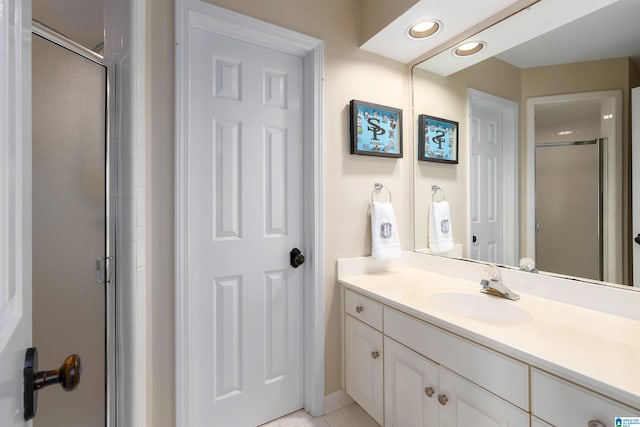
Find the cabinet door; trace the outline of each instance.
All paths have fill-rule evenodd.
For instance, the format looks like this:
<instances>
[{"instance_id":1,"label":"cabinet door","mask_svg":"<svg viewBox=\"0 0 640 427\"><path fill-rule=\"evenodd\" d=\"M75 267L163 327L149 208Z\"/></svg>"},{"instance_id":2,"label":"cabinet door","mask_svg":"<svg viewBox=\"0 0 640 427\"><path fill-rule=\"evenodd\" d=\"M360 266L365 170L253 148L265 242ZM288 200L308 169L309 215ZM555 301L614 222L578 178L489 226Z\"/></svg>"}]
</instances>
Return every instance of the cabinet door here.
<instances>
[{"instance_id":1,"label":"cabinet door","mask_svg":"<svg viewBox=\"0 0 640 427\"><path fill-rule=\"evenodd\" d=\"M385 336L384 346L385 396L385 427L434 427L438 425L438 409L437 398L438 366L411 350Z\"/></svg>"},{"instance_id":2,"label":"cabinet door","mask_svg":"<svg viewBox=\"0 0 640 427\"><path fill-rule=\"evenodd\" d=\"M437 396L440 405L441 427L464 427L468 426L481 427L529 427L529 415L525 412L470 382L441 367L440 372L440 389Z\"/></svg>"},{"instance_id":3,"label":"cabinet door","mask_svg":"<svg viewBox=\"0 0 640 427\"><path fill-rule=\"evenodd\" d=\"M346 314L345 316L345 336L346 376L345 380L346 392L373 418L381 425L383 420L383 357L382 334L370 327Z\"/></svg>"},{"instance_id":4,"label":"cabinet door","mask_svg":"<svg viewBox=\"0 0 640 427\"><path fill-rule=\"evenodd\" d=\"M638 416L639 412L632 408L621 405L616 402L578 386L537 369L532 369L531 378L532 413L537 417L553 425L560 426L587 427L590 421L599 421L609 427L613 427L613 420L617 417L631 417Z\"/></svg>"}]
</instances>

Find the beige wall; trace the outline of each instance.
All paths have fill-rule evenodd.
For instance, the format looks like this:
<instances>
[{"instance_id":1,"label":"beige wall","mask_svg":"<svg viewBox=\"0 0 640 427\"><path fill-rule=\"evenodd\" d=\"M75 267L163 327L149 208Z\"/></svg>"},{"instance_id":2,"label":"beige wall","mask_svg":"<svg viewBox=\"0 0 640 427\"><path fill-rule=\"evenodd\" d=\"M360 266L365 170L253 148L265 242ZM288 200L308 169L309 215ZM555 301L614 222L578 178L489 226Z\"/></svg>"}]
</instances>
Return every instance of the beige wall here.
<instances>
[{"instance_id":1,"label":"beige wall","mask_svg":"<svg viewBox=\"0 0 640 427\"><path fill-rule=\"evenodd\" d=\"M340 303L335 271L336 258L370 255L368 206L374 182L381 182L390 188L399 225L402 249L413 249L412 160L410 86L410 74L407 66L358 49L357 36L357 0L214 0L214 4L325 40L324 110L324 221L326 361L325 392L329 394L341 389L342 352L340 322ZM170 0L147 1L147 100L149 107L147 122L147 175L149 186L147 220L151 230L148 242L147 255L150 265L148 281L149 319L149 390L150 425L157 427L174 426L174 259L174 187L174 63L174 2ZM358 99L402 108L405 114L404 132L405 154L403 160L349 155L348 104L351 99Z\"/></svg>"},{"instance_id":2,"label":"beige wall","mask_svg":"<svg viewBox=\"0 0 640 427\"><path fill-rule=\"evenodd\" d=\"M468 225L466 216L468 201L467 174L469 167L469 153L467 103L467 89L472 88L514 101L519 103L521 82L519 69L497 59L490 59L478 64L470 69L461 71L449 77L444 77L416 68L413 73L415 120L419 114L426 114L459 122L459 164L455 165L420 161L415 160L415 227L416 233L415 248L427 248L427 220L431 197L431 185L438 185L444 190L451 209L453 235L456 243L465 243ZM463 255L468 256L468 247L464 244Z\"/></svg>"},{"instance_id":3,"label":"beige wall","mask_svg":"<svg viewBox=\"0 0 640 427\"><path fill-rule=\"evenodd\" d=\"M174 306L174 151L174 0L153 0L147 1L146 28L147 53L146 62L146 103L147 107L146 128L147 137L146 150L146 168L147 198L146 223L148 232L146 237L147 277L147 324L148 328L147 345L148 356L147 385L149 426L175 426L175 409Z\"/></svg>"},{"instance_id":4,"label":"beige wall","mask_svg":"<svg viewBox=\"0 0 640 427\"><path fill-rule=\"evenodd\" d=\"M384 0L358 0L358 9L359 13L358 24L358 41L360 46L383 29L397 17L401 15L411 7L418 3L418 0L396 0L392 1Z\"/></svg>"}]
</instances>

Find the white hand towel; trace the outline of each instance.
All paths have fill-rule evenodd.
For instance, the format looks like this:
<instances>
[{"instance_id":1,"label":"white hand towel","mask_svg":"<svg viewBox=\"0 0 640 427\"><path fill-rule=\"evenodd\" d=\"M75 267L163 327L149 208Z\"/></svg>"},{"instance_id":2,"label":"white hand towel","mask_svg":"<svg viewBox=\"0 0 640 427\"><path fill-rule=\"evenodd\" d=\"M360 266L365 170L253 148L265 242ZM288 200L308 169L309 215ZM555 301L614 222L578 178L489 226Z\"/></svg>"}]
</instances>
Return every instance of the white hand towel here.
<instances>
[{"instance_id":1,"label":"white hand towel","mask_svg":"<svg viewBox=\"0 0 640 427\"><path fill-rule=\"evenodd\" d=\"M397 224L393 208L390 202L381 202L373 201L371 208L372 251L372 257L376 259L401 258L401 250L399 241Z\"/></svg>"},{"instance_id":2,"label":"white hand towel","mask_svg":"<svg viewBox=\"0 0 640 427\"><path fill-rule=\"evenodd\" d=\"M449 251L454 247L449 204L445 201L437 202L433 201L430 207L429 216L429 247L431 251L437 253Z\"/></svg>"}]
</instances>

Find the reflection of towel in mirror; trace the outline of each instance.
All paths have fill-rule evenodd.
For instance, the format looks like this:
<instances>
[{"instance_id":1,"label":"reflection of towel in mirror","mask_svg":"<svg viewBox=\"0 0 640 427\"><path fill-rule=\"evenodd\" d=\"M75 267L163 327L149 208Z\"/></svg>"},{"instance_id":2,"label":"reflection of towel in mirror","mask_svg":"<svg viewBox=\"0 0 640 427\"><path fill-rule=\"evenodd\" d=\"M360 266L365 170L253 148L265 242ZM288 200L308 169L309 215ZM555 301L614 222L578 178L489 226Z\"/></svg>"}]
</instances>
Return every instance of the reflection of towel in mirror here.
<instances>
[{"instance_id":1,"label":"reflection of towel in mirror","mask_svg":"<svg viewBox=\"0 0 640 427\"><path fill-rule=\"evenodd\" d=\"M381 202L373 201L371 208L372 251L372 257L376 259L401 258L401 252L395 215L391 203L387 202Z\"/></svg>"},{"instance_id":2,"label":"reflection of towel in mirror","mask_svg":"<svg viewBox=\"0 0 640 427\"><path fill-rule=\"evenodd\" d=\"M454 246L451 223L450 210L448 202L444 201L438 202L433 201L430 207L429 216L429 247L432 252L445 252L452 249Z\"/></svg>"}]
</instances>

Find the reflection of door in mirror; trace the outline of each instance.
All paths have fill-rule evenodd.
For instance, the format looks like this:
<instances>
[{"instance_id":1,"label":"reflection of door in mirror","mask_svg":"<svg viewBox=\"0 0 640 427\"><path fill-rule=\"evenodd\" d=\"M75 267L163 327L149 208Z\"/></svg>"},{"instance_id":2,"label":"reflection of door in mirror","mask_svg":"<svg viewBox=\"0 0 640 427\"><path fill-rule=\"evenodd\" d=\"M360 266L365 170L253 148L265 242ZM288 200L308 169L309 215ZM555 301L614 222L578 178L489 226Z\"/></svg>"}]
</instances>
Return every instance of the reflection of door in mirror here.
<instances>
[{"instance_id":1,"label":"reflection of door in mirror","mask_svg":"<svg viewBox=\"0 0 640 427\"><path fill-rule=\"evenodd\" d=\"M471 157L470 164L469 207L470 225L469 257L476 260L509 265L515 265L518 259L517 226L517 172L515 167L517 155L517 103L476 90L470 90L468 99L470 115L470 147Z\"/></svg>"},{"instance_id":2,"label":"reflection of door in mirror","mask_svg":"<svg viewBox=\"0 0 640 427\"><path fill-rule=\"evenodd\" d=\"M503 263L502 226L503 219L502 206L502 184L504 180L502 172L502 135L495 130L501 126L501 115L497 111L477 105L472 105L471 120L471 166L470 178L471 182L470 195L471 233L473 237L471 245L470 255L473 259L495 263Z\"/></svg>"}]
</instances>

